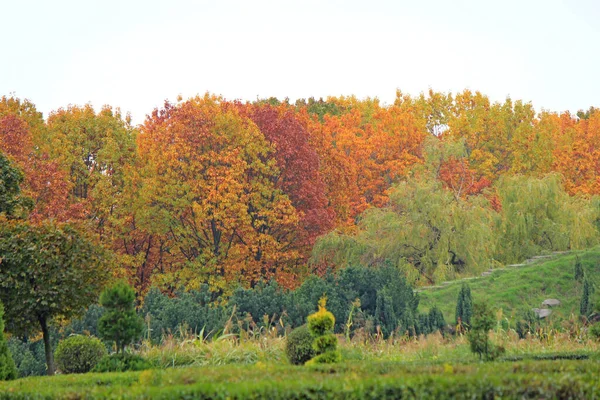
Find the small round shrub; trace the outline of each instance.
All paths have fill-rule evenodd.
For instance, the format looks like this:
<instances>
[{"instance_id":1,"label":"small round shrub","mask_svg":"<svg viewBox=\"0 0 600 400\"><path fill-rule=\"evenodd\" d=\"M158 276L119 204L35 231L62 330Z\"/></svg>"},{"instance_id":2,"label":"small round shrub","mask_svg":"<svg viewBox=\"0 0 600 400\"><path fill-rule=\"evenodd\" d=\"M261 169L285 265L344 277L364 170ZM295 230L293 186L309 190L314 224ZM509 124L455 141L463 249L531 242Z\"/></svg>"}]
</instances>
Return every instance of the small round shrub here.
<instances>
[{"instance_id":1,"label":"small round shrub","mask_svg":"<svg viewBox=\"0 0 600 400\"><path fill-rule=\"evenodd\" d=\"M136 371L151 369L152 365L146 360L140 356L128 353L116 353L103 357L93 370L95 372L113 372Z\"/></svg>"},{"instance_id":2,"label":"small round shrub","mask_svg":"<svg viewBox=\"0 0 600 400\"><path fill-rule=\"evenodd\" d=\"M67 338L59 343L55 352L55 360L58 367L63 373L84 373L88 372L95 367L98 363L107 353L105 346L98 338L80 335L76 335Z\"/></svg>"},{"instance_id":3,"label":"small round shrub","mask_svg":"<svg viewBox=\"0 0 600 400\"><path fill-rule=\"evenodd\" d=\"M295 365L302 365L313 357L314 353L312 345L314 338L311 334L306 325L303 325L291 331L287 338L285 350L288 358L291 363Z\"/></svg>"}]
</instances>

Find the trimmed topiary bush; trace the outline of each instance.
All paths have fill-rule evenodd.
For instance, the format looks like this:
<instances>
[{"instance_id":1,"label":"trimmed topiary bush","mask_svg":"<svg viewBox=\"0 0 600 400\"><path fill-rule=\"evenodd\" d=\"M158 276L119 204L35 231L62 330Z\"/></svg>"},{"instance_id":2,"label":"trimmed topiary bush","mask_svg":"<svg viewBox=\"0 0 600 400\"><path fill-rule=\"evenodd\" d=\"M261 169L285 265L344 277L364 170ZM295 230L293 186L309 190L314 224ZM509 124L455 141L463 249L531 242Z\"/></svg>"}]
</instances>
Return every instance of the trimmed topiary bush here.
<instances>
[{"instance_id":1,"label":"trimmed topiary bush","mask_svg":"<svg viewBox=\"0 0 600 400\"><path fill-rule=\"evenodd\" d=\"M332 313L326 310L326 297L322 297L319 302L319 310L315 313L308 316L308 328L313 338L312 347L316 355L306 363L306 365L335 363L341 361L341 354L337 349L338 341L337 337L333 334L333 328L335 325L335 318Z\"/></svg>"},{"instance_id":2,"label":"trimmed topiary bush","mask_svg":"<svg viewBox=\"0 0 600 400\"><path fill-rule=\"evenodd\" d=\"M291 331L287 337L285 351L290 363L297 365L302 365L312 358L314 356L314 352L312 345L314 337L311 334L306 324L299 327Z\"/></svg>"},{"instance_id":3,"label":"trimmed topiary bush","mask_svg":"<svg viewBox=\"0 0 600 400\"><path fill-rule=\"evenodd\" d=\"M2 303L0 303L0 380L8 380L17 378L17 370L13 359L9 350L7 342L4 336L4 323L3 319L4 313L4 309Z\"/></svg>"},{"instance_id":4,"label":"trimmed topiary bush","mask_svg":"<svg viewBox=\"0 0 600 400\"><path fill-rule=\"evenodd\" d=\"M75 335L67 338L59 343L54 355L57 366L62 373L86 373L93 369L107 353L106 347L98 338L80 335Z\"/></svg>"},{"instance_id":5,"label":"trimmed topiary bush","mask_svg":"<svg viewBox=\"0 0 600 400\"><path fill-rule=\"evenodd\" d=\"M116 353L103 357L93 370L95 372L113 372L136 371L151 369L153 367L150 363L140 356L128 353Z\"/></svg>"}]
</instances>

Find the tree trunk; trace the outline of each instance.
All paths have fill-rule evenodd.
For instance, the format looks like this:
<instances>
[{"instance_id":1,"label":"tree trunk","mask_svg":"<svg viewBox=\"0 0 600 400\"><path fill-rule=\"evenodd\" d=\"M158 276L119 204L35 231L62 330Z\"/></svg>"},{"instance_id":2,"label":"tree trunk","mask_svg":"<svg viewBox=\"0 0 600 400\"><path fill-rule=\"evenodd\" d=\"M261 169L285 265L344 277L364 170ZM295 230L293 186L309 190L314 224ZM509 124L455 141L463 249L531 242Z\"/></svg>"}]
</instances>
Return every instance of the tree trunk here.
<instances>
[{"instance_id":1,"label":"tree trunk","mask_svg":"<svg viewBox=\"0 0 600 400\"><path fill-rule=\"evenodd\" d=\"M45 349L46 362L47 366L47 375L55 375L55 368L52 347L50 339L50 335L49 331L46 317L40 316L38 318L42 330Z\"/></svg>"}]
</instances>

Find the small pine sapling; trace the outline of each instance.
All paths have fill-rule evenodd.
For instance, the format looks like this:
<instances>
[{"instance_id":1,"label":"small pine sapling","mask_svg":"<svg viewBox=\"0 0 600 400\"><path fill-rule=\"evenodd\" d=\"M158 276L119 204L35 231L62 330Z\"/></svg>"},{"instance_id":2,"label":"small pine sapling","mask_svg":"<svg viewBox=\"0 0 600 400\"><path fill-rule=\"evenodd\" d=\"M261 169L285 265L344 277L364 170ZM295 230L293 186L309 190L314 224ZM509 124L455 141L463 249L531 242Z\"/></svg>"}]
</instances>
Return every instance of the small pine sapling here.
<instances>
[{"instance_id":1,"label":"small pine sapling","mask_svg":"<svg viewBox=\"0 0 600 400\"><path fill-rule=\"evenodd\" d=\"M105 340L115 341L117 353L124 352L125 346L137 340L141 337L144 322L142 318L138 316L134 308L135 292L130 286L123 282L120 282L112 287L105 289L100 296L100 303L106 310L105 314L101 317L98 323L98 334Z\"/></svg>"},{"instance_id":2,"label":"small pine sapling","mask_svg":"<svg viewBox=\"0 0 600 400\"><path fill-rule=\"evenodd\" d=\"M492 312L487 303L483 302L473 304L473 310L472 323L469 331L467 337L470 344L471 351L479 355L480 359L488 361L494 360L496 358L504 352L504 348L500 346L495 346L490 340L488 334L494 325L494 317Z\"/></svg>"}]
</instances>

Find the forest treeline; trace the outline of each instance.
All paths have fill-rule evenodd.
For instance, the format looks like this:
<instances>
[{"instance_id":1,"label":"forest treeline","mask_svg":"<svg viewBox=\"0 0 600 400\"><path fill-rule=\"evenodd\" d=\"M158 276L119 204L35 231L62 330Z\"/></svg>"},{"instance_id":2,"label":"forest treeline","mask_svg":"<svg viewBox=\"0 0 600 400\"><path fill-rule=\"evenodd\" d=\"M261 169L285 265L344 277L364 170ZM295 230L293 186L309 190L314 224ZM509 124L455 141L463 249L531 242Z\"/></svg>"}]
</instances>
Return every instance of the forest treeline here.
<instances>
[{"instance_id":1,"label":"forest treeline","mask_svg":"<svg viewBox=\"0 0 600 400\"><path fill-rule=\"evenodd\" d=\"M321 275L351 265L367 267L384 265L398 268L410 284L424 285L459 276L476 274L499 263L517 262L538 252L586 248L600 242L600 111L594 108L574 114L543 111L537 114L531 104L520 101L491 102L486 95L468 90L455 94L432 92L415 97L398 92L394 104L382 105L377 99L348 97L300 100L294 103L272 99L243 103L208 94L164 105L148 115L144 123L136 127L119 109L106 106L96 112L90 105L61 108L44 118L31 101L3 96L0 102L0 152L20 176L22 214L32 225L49 221L74 225L110 250L107 264L113 279L125 279L134 285L141 299L153 286L171 295L182 286L195 291L207 286L214 299L231 296L238 287L249 288L273 279L284 288L297 288L312 274Z\"/></svg>"}]
</instances>

